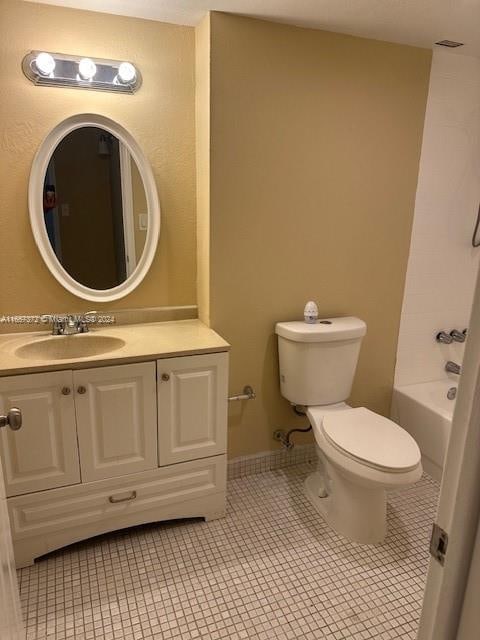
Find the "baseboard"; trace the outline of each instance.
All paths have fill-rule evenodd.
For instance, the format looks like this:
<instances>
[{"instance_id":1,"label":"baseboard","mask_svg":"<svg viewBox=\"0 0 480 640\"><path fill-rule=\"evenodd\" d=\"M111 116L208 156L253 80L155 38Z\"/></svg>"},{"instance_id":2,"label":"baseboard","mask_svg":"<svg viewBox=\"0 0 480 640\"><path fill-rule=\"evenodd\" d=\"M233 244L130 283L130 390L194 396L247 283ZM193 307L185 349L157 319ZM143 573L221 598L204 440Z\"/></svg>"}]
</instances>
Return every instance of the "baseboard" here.
<instances>
[{"instance_id":1,"label":"baseboard","mask_svg":"<svg viewBox=\"0 0 480 640\"><path fill-rule=\"evenodd\" d=\"M316 460L315 444L297 445L289 451L283 449L271 451L263 452L256 454L234 458L228 461L227 470L227 476L229 480L246 476L265 472L297 464L308 462L312 462Z\"/></svg>"}]
</instances>

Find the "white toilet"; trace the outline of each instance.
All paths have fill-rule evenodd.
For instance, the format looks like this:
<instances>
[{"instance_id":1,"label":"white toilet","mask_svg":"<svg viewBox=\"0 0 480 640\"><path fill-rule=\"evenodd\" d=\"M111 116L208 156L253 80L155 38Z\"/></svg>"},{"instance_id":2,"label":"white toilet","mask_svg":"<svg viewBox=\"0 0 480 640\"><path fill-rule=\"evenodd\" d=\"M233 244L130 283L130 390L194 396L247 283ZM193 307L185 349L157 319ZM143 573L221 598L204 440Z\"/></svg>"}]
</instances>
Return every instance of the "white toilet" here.
<instances>
[{"instance_id":1,"label":"white toilet","mask_svg":"<svg viewBox=\"0 0 480 640\"><path fill-rule=\"evenodd\" d=\"M299 321L277 323L276 330L278 337L281 394L293 404L304 406L314 432L319 458L318 469L307 478L305 484L306 495L316 509L336 532L356 542L372 544L382 542L386 533L386 490L398 488L415 483L422 475L421 454L415 440L397 424L365 408L351 408L345 402L350 394L362 339L366 332L366 323L356 317L327 318L311 324Z\"/></svg>"}]
</instances>

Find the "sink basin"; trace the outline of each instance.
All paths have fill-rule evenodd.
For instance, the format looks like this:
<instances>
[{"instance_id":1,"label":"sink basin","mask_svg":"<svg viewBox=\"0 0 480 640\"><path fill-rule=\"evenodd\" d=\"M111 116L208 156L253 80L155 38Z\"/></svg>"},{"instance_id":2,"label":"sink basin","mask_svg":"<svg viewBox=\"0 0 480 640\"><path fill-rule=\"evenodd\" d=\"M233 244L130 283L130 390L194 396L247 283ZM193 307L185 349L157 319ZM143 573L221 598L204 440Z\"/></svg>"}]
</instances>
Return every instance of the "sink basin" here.
<instances>
[{"instance_id":1,"label":"sink basin","mask_svg":"<svg viewBox=\"0 0 480 640\"><path fill-rule=\"evenodd\" d=\"M86 334L66 336L54 336L26 344L16 349L15 354L18 358L37 360L57 360L83 358L96 356L115 351L121 348L125 345L125 341L119 338L108 336L101 336Z\"/></svg>"}]
</instances>

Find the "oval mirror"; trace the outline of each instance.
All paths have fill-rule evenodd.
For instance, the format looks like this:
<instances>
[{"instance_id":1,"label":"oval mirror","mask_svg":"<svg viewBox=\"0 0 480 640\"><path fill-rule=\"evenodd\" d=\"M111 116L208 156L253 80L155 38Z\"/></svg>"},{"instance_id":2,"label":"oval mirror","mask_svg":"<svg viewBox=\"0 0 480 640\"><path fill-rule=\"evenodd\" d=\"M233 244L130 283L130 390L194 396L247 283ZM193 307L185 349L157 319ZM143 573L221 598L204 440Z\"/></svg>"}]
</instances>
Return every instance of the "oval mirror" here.
<instances>
[{"instance_id":1,"label":"oval mirror","mask_svg":"<svg viewBox=\"0 0 480 640\"><path fill-rule=\"evenodd\" d=\"M137 142L125 129L110 119L98 115L86 114L68 118L52 130L40 147L33 162L29 187L29 205L31 226L36 243L47 266L56 279L68 290L81 298L102 302L118 299L128 294L142 281L151 265L157 246L160 227L160 210L154 177L150 166Z\"/></svg>"}]
</instances>

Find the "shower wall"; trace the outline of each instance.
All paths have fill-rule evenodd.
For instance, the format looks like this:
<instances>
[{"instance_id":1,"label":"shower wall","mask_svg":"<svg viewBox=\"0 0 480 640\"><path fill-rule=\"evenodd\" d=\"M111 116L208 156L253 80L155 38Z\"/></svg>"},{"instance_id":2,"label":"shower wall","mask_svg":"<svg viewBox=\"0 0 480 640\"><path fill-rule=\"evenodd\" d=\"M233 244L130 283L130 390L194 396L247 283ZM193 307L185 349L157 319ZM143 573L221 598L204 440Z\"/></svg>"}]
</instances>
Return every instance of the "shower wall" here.
<instances>
[{"instance_id":1,"label":"shower wall","mask_svg":"<svg viewBox=\"0 0 480 640\"><path fill-rule=\"evenodd\" d=\"M467 327L480 255L480 248L472 249L471 238L480 200L480 60L437 49L433 57L411 242L400 327L395 380L396 386L447 378L444 368L446 360L462 361L463 345L443 345L436 343L435 336L439 330L463 329Z\"/></svg>"}]
</instances>

